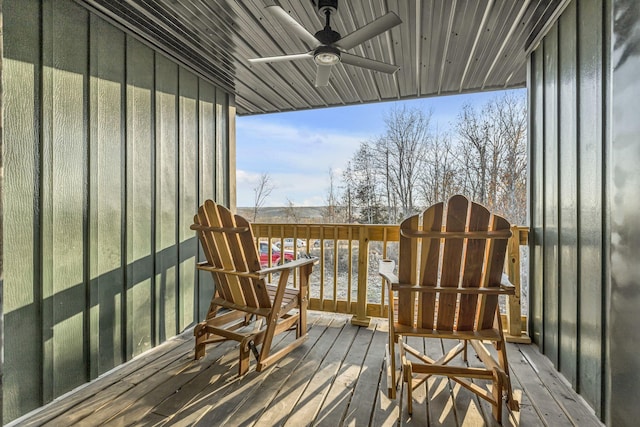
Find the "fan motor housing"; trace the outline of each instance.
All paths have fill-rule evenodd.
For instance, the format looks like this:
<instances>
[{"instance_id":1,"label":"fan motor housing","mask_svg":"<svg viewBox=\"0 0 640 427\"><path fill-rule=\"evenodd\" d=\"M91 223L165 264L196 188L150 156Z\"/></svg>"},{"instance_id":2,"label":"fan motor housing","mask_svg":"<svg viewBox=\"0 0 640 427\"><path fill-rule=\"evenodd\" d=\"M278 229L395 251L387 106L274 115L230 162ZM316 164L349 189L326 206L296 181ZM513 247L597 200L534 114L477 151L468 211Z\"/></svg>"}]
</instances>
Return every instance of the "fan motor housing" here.
<instances>
[{"instance_id":1,"label":"fan motor housing","mask_svg":"<svg viewBox=\"0 0 640 427\"><path fill-rule=\"evenodd\" d=\"M316 39L324 45L330 45L334 43L339 40L341 36L338 32L334 31L327 27L324 28L324 29L317 32L315 34Z\"/></svg>"}]
</instances>

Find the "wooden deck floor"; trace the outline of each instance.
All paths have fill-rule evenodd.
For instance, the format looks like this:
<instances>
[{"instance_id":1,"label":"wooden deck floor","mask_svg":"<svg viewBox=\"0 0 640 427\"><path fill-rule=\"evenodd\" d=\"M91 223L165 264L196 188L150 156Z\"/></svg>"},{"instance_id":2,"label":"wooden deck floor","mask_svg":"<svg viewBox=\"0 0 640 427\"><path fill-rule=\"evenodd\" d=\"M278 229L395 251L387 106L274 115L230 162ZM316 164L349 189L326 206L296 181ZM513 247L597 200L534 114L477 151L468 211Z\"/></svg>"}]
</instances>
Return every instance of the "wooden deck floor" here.
<instances>
[{"instance_id":1,"label":"wooden deck floor","mask_svg":"<svg viewBox=\"0 0 640 427\"><path fill-rule=\"evenodd\" d=\"M351 326L348 316L327 313L309 312L309 340L276 365L261 373L252 370L242 378L237 377L237 349L229 342L209 347L206 357L198 361L193 360L193 336L186 332L138 358L14 423L18 425L77 426L163 426L270 426L275 425L298 426L309 425L332 426L471 426L494 425L489 406L447 379L433 378L429 381L428 400L424 386L414 394L414 415L409 418L402 389L394 402L385 395L386 380L383 370L384 347L387 339L387 322L380 319L374 320L368 329ZM508 348L516 396L521 402L521 412L505 413L505 425L538 426L600 426L600 422L570 388L566 386L548 360L539 354L535 346L510 344ZM428 352L441 354L447 345L433 339L426 344Z\"/></svg>"}]
</instances>

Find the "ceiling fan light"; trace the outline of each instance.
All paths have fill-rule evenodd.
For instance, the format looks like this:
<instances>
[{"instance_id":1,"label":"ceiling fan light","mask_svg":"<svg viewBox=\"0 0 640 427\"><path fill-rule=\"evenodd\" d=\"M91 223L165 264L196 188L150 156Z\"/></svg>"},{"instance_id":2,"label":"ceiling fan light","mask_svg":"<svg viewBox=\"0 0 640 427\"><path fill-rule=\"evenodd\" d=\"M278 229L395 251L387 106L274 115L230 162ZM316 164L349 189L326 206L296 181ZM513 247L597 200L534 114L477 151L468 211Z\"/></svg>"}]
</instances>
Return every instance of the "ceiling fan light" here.
<instances>
[{"instance_id":1,"label":"ceiling fan light","mask_svg":"<svg viewBox=\"0 0 640 427\"><path fill-rule=\"evenodd\" d=\"M340 62L340 54L339 50L330 46L322 46L317 48L314 55L314 60L317 65L334 65Z\"/></svg>"},{"instance_id":2,"label":"ceiling fan light","mask_svg":"<svg viewBox=\"0 0 640 427\"><path fill-rule=\"evenodd\" d=\"M319 65L333 65L337 64L340 60L339 56L333 53L327 52L323 52L325 53L320 53L315 56L315 62Z\"/></svg>"}]
</instances>

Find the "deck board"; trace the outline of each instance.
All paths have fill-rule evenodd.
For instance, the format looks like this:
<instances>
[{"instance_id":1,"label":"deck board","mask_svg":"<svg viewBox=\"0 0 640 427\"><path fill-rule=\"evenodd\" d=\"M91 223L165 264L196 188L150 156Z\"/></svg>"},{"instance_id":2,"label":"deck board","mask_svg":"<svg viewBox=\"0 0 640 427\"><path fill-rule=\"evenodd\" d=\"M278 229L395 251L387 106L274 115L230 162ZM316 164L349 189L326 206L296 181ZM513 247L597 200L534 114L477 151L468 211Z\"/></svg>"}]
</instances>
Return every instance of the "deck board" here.
<instances>
[{"instance_id":1,"label":"deck board","mask_svg":"<svg viewBox=\"0 0 640 427\"><path fill-rule=\"evenodd\" d=\"M115 370L13 423L20 426L63 425L97 426L191 426L195 425L256 426L286 425L351 426L457 426L496 425L492 418L490 405L456 383L440 377L428 379L428 391L423 385L414 392L414 414L408 415L404 384L399 384L398 399L391 401L386 394L387 389L384 357L388 326L384 319L374 319L368 328L351 326L349 315L309 312L309 340L262 373L254 372L254 360L248 375L237 377L238 351L236 342L227 342L209 347L205 358L193 361L193 337L188 331ZM512 372L514 393L521 403L521 412L511 413L503 406L504 426L540 426L603 425L553 368L551 363L532 346L509 344L508 350ZM452 344L445 341L410 338L415 346L421 346L432 357L442 355ZM280 335L273 349L287 344L294 336L293 331ZM470 350L468 364L475 365L475 354Z\"/></svg>"}]
</instances>

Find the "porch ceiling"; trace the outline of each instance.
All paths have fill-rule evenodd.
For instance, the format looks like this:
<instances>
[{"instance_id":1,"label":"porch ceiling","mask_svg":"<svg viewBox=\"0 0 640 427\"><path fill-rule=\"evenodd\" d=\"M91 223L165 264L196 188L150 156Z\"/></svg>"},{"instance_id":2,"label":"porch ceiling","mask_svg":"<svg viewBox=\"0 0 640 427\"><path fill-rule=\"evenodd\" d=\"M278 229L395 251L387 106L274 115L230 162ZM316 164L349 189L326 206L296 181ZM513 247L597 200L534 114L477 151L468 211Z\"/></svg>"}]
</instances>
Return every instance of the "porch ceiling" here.
<instances>
[{"instance_id":1,"label":"porch ceiling","mask_svg":"<svg viewBox=\"0 0 640 427\"><path fill-rule=\"evenodd\" d=\"M325 24L308 0L76 0L99 14L140 37L144 41L181 62L236 96L237 113L241 115L305 109L519 87L524 87L526 82L526 49L553 18L562 4L563 0L422 0L340 0L337 15L332 18L332 28L344 36L389 11L399 14L402 23L388 32L354 48L350 52L373 59L398 64L401 69L393 76L340 64L334 67L328 87L314 88L315 66L312 60L281 63L249 65L247 58L305 52L309 49L296 35L286 30L263 7L278 3L312 34Z\"/></svg>"}]
</instances>

